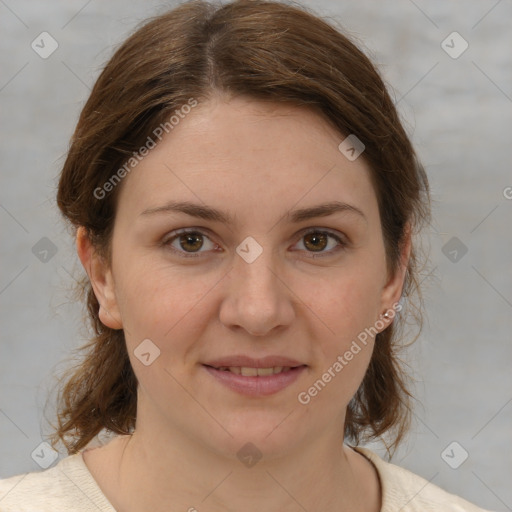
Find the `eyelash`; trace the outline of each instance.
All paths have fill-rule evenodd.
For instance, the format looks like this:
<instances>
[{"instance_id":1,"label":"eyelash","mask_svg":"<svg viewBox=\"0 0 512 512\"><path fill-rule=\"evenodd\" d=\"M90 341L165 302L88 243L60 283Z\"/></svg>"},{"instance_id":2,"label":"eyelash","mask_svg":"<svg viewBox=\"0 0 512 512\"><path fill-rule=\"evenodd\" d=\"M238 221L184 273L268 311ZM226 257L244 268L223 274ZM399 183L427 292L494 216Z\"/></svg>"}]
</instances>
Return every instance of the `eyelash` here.
<instances>
[{"instance_id":1,"label":"eyelash","mask_svg":"<svg viewBox=\"0 0 512 512\"><path fill-rule=\"evenodd\" d=\"M171 247L171 243L182 235L189 234L197 234L210 239L208 235L200 230L193 228L189 228L187 229L183 229L176 232L170 238L166 238L162 243L163 246L182 257L191 258L201 257L204 252L188 253ZM335 249L329 251L316 254L311 251L305 251L312 253L309 257L314 258L330 256L337 253L348 245L341 237L329 231L323 230L316 228L312 228L302 234L301 239L309 234L322 234L332 238L338 242L339 246Z\"/></svg>"}]
</instances>

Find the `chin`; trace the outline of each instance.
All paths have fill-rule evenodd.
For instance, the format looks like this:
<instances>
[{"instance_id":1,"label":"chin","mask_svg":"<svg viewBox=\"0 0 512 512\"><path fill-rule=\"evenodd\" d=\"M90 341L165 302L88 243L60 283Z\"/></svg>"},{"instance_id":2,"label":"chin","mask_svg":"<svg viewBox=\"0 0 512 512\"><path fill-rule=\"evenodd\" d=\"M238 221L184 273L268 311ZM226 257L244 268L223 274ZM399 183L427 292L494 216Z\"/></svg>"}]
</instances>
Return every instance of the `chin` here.
<instances>
[{"instance_id":1,"label":"chin","mask_svg":"<svg viewBox=\"0 0 512 512\"><path fill-rule=\"evenodd\" d=\"M294 445L299 443L302 436L293 414L287 417L291 408L287 412L282 408L273 412L252 411L238 412L233 416L231 421L227 418L223 420L219 419L221 423L232 436L227 435L223 436L226 442L225 448L231 453L238 453L241 449L243 453L253 450L267 456L278 456L292 449Z\"/></svg>"}]
</instances>

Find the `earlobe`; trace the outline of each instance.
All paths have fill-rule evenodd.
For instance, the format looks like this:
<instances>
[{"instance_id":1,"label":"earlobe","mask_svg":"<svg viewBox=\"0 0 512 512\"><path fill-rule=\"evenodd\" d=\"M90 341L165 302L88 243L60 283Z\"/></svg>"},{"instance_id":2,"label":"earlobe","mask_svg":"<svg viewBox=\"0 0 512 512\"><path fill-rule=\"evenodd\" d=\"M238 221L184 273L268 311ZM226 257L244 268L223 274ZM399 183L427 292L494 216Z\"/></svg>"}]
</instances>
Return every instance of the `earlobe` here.
<instances>
[{"instance_id":1,"label":"earlobe","mask_svg":"<svg viewBox=\"0 0 512 512\"><path fill-rule=\"evenodd\" d=\"M85 227L81 226L77 229L76 240L76 244L77 252L83 266L87 273L96 297L100 305L99 312L99 318L104 325L113 329L123 329L122 322L117 303L112 272L110 268L97 252L91 242Z\"/></svg>"}]
</instances>

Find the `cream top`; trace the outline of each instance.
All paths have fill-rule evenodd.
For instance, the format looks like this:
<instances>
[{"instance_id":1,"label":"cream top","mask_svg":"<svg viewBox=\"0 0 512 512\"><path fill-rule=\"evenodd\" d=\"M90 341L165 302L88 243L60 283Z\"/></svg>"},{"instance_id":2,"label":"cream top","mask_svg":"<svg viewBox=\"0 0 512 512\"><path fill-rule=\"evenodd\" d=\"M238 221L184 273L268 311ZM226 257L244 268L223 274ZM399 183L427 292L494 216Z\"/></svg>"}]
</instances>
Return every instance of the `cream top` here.
<instances>
[{"instance_id":1,"label":"cream top","mask_svg":"<svg viewBox=\"0 0 512 512\"><path fill-rule=\"evenodd\" d=\"M85 463L81 452L61 459L55 466L43 471L25 473L0 480L0 512L62 512L66 511L85 512L117 512L103 493ZM427 511L444 512L489 512L457 496L447 492L423 478L405 469L385 461L375 453L366 448L356 447L355 449L373 463L377 470L382 488L382 503L381 512L423 512Z\"/></svg>"}]
</instances>

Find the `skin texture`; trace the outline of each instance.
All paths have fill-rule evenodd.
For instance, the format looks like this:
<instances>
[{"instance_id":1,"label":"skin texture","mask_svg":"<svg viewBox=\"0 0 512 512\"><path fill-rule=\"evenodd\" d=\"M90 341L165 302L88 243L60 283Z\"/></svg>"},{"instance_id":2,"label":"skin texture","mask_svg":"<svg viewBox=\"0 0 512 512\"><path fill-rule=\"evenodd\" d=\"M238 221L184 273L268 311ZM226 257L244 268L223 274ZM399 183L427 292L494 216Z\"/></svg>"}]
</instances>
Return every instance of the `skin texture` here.
<instances>
[{"instance_id":1,"label":"skin texture","mask_svg":"<svg viewBox=\"0 0 512 512\"><path fill-rule=\"evenodd\" d=\"M254 99L217 96L199 104L122 182L113 236L112 268L95 254L82 228L77 233L77 251L99 301L101 322L114 329L124 328L130 359L139 383L136 433L84 453L84 460L112 504L120 511L161 510L219 510L340 511L344 510L379 511L381 498L378 477L371 463L341 442L346 407L362 381L371 356L373 338L306 406L298 402L297 394L308 389L350 346L360 332L371 326L400 299L410 245L404 247L402 268L393 276L388 275L376 196L363 157L350 162L337 148L344 137L315 113L305 108L258 102ZM309 366L291 386L268 397L246 397L224 387L205 371L201 363L232 354L289 356ZM146 209L163 205L171 200L210 205L234 216L234 225L190 217L182 213L140 214ZM290 211L333 201L345 202L362 210L364 217L352 212L341 212L292 224L284 216ZM250 235L264 250L256 260L249 264L235 252L238 245ZM133 352L148 337L160 350L160 356L146 367ZM246 468L236 454L249 441L264 455L256 465ZM328 230L346 240L345 248L330 237L314 244L306 229ZM196 242L171 238L179 228L193 228L205 234ZM199 251L200 257L186 257L187 252Z\"/></svg>"}]
</instances>

